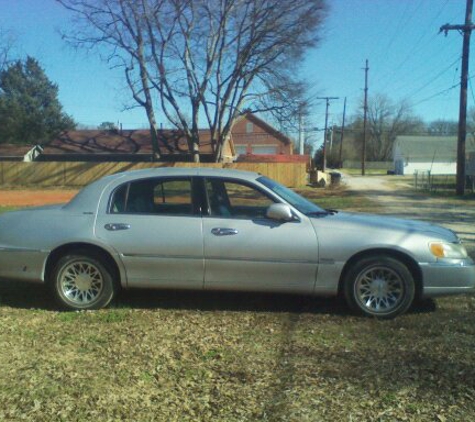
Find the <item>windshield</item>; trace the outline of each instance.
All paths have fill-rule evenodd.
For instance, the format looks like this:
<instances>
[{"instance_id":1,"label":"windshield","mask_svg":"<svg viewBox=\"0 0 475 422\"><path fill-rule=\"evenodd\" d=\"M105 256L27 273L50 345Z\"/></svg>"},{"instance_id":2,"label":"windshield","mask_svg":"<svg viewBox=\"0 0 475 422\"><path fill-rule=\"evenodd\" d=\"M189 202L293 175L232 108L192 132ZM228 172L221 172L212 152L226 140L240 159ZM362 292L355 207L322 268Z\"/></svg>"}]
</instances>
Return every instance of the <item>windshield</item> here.
<instances>
[{"instance_id":1,"label":"windshield","mask_svg":"<svg viewBox=\"0 0 475 422\"><path fill-rule=\"evenodd\" d=\"M298 194L292 190L266 177L263 176L256 179L261 183L280 197L299 211L306 215L313 214L317 214L326 213L326 211Z\"/></svg>"}]
</instances>

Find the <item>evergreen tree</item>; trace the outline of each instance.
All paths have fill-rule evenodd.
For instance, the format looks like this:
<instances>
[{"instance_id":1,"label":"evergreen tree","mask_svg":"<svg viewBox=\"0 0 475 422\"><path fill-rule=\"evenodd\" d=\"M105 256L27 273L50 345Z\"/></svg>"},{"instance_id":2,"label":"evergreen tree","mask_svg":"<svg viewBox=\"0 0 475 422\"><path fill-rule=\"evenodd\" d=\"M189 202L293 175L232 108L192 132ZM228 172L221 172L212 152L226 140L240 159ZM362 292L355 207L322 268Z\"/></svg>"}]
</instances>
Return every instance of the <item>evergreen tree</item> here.
<instances>
[{"instance_id":1,"label":"evergreen tree","mask_svg":"<svg viewBox=\"0 0 475 422\"><path fill-rule=\"evenodd\" d=\"M61 131L75 128L75 123L72 118L63 112L62 107L58 99L58 86L50 81L36 59L29 57L24 61L18 60L10 65L0 72L0 143L14 143L29 144L46 143Z\"/></svg>"}]
</instances>

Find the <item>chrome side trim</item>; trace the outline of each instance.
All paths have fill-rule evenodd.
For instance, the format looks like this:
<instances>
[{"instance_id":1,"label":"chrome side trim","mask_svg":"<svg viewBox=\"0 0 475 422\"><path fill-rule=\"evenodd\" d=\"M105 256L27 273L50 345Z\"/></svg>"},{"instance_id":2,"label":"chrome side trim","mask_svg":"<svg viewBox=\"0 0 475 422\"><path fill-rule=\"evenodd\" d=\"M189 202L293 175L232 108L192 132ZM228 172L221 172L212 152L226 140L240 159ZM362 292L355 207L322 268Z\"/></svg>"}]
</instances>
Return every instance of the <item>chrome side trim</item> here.
<instances>
[{"instance_id":1,"label":"chrome side trim","mask_svg":"<svg viewBox=\"0 0 475 422\"><path fill-rule=\"evenodd\" d=\"M40 249L23 248L19 247L0 247L0 252L12 252L29 253L33 252L34 253L39 253L50 252Z\"/></svg>"},{"instance_id":2,"label":"chrome side trim","mask_svg":"<svg viewBox=\"0 0 475 422\"><path fill-rule=\"evenodd\" d=\"M133 258L141 258L162 259L187 259L204 260L203 256L198 256L176 255L158 255L142 254L125 253L121 254L122 257Z\"/></svg>"},{"instance_id":3,"label":"chrome side trim","mask_svg":"<svg viewBox=\"0 0 475 422\"><path fill-rule=\"evenodd\" d=\"M308 260L300 260L296 259L292 260L267 259L258 259L243 257L233 257L232 259L212 256L204 258L207 260L226 261L240 261L244 262L265 263L269 263L292 264L307 264L318 265L318 261Z\"/></svg>"},{"instance_id":4,"label":"chrome side trim","mask_svg":"<svg viewBox=\"0 0 475 422\"><path fill-rule=\"evenodd\" d=\"M242 262L265 263L294 264L305 264L318 265L318 261L304 260L294 260L260 259L256 259L237 257L232 259L219 257L207 257L205 258L201 256L168 255L151 255L141 254L125 253L120 255L129 258L139 258L162 259L187 259L204 260L211 261L209 260L224 261L238 261Z\"/></svg>"}]
</instances>

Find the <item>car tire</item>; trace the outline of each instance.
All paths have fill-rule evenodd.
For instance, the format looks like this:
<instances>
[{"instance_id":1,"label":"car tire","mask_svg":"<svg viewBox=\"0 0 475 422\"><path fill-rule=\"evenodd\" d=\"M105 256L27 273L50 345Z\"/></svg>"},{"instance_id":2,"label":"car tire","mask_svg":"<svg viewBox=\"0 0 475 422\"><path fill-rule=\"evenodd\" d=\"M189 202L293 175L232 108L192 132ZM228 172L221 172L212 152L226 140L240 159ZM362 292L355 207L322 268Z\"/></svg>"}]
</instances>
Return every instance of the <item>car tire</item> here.
<instances>
[{"instance_id":1,"label":"car tire","mask_svg":"<svg viewBox=\"0 0 475 422\"><path fill-rule=\"evenodd\" d=\"M112 276L112 272L104 262L85 253L74 253L61 257L54 266L49 283L56 301L62 309L73 310L91 310L100 309L107 306L115 296L117 288Z\"/></svg>"},{"instance_id":2,"label":"car tire","mask_svg":"<svg viewBox=\"0 0 475 422\"><path fill-rule=\"evenodd\" d=\"M416 289L414 279L407 266L397 259L387 256L376 256L362 259L350 268L344 279L344 293L346 301L351 309L360 314L385 319L390 319L406 312L414 301Z\"/></svg>"}]
</instances>

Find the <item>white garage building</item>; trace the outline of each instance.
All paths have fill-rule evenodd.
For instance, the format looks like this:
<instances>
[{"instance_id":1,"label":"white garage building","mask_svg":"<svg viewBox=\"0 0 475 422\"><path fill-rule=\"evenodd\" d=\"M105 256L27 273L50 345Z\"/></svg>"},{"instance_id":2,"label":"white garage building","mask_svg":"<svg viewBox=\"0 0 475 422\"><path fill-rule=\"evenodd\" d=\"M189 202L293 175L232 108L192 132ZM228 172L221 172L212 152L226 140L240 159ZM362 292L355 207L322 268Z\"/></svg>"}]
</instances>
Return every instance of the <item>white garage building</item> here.
<instances>
[{"instance_id":1,"label":"white garage building","mask_svg":"<svg viewBox=\"0 0 475 422\"><path fill-rule=\"evenodd\" d=\"M394 167L396 174L405 175L411 175L417 172L423 172L430 171L431 175L440 174L456 174L457 146L457 136L398 136L394 144L393 155ZM475 141L472 135L467 135L466 146L467 159L475 153Z\"/></svg>"}]
</instances>

